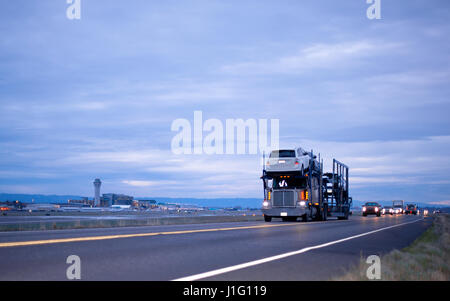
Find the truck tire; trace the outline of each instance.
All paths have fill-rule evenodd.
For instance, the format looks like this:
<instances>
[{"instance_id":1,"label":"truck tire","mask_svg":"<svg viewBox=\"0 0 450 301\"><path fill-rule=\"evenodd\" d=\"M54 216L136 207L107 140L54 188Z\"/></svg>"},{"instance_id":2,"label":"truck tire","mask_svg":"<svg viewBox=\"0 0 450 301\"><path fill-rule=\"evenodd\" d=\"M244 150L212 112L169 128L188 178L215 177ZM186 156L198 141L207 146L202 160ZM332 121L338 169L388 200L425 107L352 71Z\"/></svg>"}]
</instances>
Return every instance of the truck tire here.
<instances>
[{"instance_id":1,"label":"truck tire","mask_svg":"<svg viewBox=\"0 0 450 301\"><path fill-rule=\"evenodd\" d=\"M347 209L344 213L344 216L338 217L338 220L348 220L349 214L348 210ZM363 216L367 216L367 214L363 214Z\"/></svg>"},{"instance_id":2,"label":"truck tire","mask_svg":"<svg viewBox=\"0 0 450 301\"><path fill-rule=\"evenodd\" d=\"M323 215L320 209L321 208L317 208L314 218L314 221L321 221L323 217Z\"/></svg>"},{"instance_id":3,"label":"truck tire","mask_svg":"<svg viewBox=\"0 0 450 301\"><path fill-rule=\"evenodd\" d=\"M270 216L268 216L264 215L264 221L267 222L271 222L272 221L272 217Z\"/></svg>"}]
</instances>

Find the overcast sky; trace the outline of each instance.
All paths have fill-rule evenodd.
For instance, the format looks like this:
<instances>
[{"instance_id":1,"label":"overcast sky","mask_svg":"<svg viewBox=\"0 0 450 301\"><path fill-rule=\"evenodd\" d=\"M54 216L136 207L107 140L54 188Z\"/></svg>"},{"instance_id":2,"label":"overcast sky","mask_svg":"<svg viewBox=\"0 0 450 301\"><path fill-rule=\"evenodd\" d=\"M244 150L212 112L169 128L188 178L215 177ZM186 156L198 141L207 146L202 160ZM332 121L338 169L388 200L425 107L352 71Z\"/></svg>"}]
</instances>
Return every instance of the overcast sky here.
<instances>
[{"instance_id":1,"label":"overcast sky","mask_svg":"<svg viewBox=\"0 0 450 301\"><path fill-rule=\"evenodd\" d=\"M203 197L262 197L260 155L173 155L170 142L176 133L170 130L174 119L184 118L193 122L194 110L202 111L204 119L280 119L280 147L301 146L321 153L327 169L334 157L350 166L352 197L359 200L382 200L401 199L425 202L450 202L450 23L450 4L448 0L381 0L381 20L368 20L366 0L333 1L323 0L284 0L280 1L244 0L169 0L161 1L81 0L81 20L69 20L66 16L66 0L14 0L0 3L0 193L74 194L93 196L93 180L98 177L103 181L102 192L126 193L135 196Z\"/></svg>"}]
</instances>

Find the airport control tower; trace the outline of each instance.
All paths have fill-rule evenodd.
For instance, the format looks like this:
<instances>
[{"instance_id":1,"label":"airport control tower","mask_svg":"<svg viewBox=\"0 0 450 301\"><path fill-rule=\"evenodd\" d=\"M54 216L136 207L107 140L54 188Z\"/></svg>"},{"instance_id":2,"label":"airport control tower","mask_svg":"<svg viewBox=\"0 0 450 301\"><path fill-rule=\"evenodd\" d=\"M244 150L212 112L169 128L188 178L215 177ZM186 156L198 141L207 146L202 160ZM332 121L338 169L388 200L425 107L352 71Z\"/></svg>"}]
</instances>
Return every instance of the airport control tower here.
<instances>
[{"instance_id":1,"label":"airport control tower","mask_svg":"<svg viewBox=\"0 0 450 301\"><path fill-rule=\"evenodd\" d=\"M97 178L93 183L95 188L94 205L96 207L100 206L100 191L101 183L100 179Z\"/></svg>"}]
</instances>

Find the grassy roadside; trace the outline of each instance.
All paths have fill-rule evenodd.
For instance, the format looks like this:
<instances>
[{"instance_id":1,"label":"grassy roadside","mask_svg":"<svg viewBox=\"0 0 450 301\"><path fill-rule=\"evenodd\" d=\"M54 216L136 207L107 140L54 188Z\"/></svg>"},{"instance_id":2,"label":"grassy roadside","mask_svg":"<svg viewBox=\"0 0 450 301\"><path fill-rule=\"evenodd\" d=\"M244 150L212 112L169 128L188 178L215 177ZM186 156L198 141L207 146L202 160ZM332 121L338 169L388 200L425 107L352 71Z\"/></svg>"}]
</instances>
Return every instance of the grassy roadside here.
<instances>
[{"instance_id":1,"label":"grassy roadside","mask_svg":"<svg viewBox=\"0 0 450 301\"><path fill-rule=\"evenodd\" d=\"M49 222L45 221L25 223L16 223L0 225L0 232L5 231L24 231L47 230L75 229L90 228L130 227L139 226L171 225L180 224L214 223L227 222L263 221L262 215L239 215L217 216L202 216L180 217L163 217L135 219L112 219L90 220L77 220L65 221Z\"/></svg>"},{"instance_id":2,"label":"grassy roadside","mask_svg":"<svg viewBox=\"0 0 450 301\"><path fill-rule=\"evenodd\" d=\"M429 228L409 246L401 250L395 250L381 257L381 280L394 281L426 281L430 280L437 281L450 281L450 214L442 214L434 217L432 226ZM359 265L351 269L345 275L335 278L331 280L358 281L368 280L365 273L369 265L365 263L365 259L361 258Z\"/></svg>"}]
</instances>

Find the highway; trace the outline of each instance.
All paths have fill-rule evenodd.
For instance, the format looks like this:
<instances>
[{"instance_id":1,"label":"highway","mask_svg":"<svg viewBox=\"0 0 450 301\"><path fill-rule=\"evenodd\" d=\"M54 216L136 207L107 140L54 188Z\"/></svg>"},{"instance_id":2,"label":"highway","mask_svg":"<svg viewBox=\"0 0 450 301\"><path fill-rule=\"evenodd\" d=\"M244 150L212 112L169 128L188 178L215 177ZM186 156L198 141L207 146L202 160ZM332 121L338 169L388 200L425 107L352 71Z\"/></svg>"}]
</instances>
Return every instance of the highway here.
<instances>
[{"instance_id":1,"label":"highway","mask_svg":"<svg viewBox=\"0 0 450 301\"><path fill-rule=\"evenodd\" d=\"M282 222L275 219L272 223L256 222L178 225L124 228L88 229L44 231L0 232L0 280L66 280L67 258L71 254L81 258L81 280L298 280L327 280L344 272L348 267L359 262L361 256L377 255L408 246L431 225L431 219L418 216L395 216L369 217L352 216L346 221L331 220L324 222Z\"/></svg>"}]
</instances>

